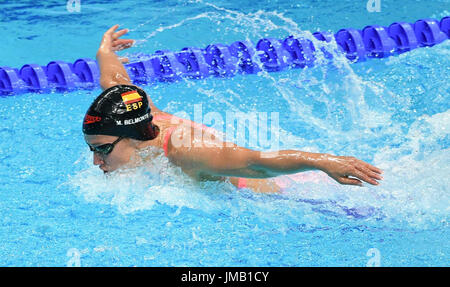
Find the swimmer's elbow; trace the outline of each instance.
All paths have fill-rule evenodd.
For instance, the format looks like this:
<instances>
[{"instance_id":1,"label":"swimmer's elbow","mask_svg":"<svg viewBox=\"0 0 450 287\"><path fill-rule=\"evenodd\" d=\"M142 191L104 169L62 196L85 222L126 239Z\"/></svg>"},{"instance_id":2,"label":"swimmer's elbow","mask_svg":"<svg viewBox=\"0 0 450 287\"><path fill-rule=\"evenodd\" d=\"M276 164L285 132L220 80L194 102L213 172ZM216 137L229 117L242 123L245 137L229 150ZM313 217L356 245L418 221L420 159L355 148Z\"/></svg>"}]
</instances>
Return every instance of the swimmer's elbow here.
<instances>
[{"instance_id":1,"label":"swimmer's elbow","mask_svg":"<svg viewBox=\"0 0 450 287\"><path fill-rule=\"evenodd\" d=\"M111 87L118 85L130 85L132 84L130 81L125 78L109 77L104 77L102 76L100 80L100 85L103 90L105 90Z\"/></svg>"},{"instance_id":2,"label":"swimmer's elbow","mask_svg":"<svg viewBox=\"0 0 450 287\"><path fill-rule=\"evenodd\" d=\"M103 91L104 90L105 90L115 85L117 85L109 79L107 79L103 77L100 79L100 85Z\"/></svg>"}]
</instances>

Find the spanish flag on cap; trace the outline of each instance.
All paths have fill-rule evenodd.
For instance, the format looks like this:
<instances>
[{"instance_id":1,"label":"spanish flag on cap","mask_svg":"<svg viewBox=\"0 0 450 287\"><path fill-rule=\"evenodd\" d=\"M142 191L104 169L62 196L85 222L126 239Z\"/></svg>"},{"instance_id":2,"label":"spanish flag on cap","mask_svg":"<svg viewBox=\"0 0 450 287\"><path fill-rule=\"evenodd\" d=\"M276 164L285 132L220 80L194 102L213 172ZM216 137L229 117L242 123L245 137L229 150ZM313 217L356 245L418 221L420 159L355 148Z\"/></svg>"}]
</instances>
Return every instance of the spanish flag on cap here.
<instances>
[{"instance_id":1,"label":"spanish flag on cap","mask_svg":"<svg viewBox=\"0 0 450 287\"><path fill-rule=\"evenodd\" d=\"M141 101L142 99L142 98L135 89L134 91L131 91L124 93L121 94L122 98L123 101L125 105L126 105Z\"/></svg>"}]
</instances>

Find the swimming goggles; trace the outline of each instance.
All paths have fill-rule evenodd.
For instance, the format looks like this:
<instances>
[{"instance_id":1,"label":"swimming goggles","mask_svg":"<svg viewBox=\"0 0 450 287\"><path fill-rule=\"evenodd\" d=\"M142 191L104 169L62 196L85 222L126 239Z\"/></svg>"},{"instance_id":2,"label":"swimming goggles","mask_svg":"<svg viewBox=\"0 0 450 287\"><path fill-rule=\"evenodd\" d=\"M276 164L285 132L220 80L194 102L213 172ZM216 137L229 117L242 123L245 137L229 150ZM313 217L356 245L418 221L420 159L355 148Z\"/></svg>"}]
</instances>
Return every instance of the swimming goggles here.
<instances>
[{"instance_id":1,"label":"swimming goggles","mask_svg":"<svg viewBox=\"0 0 450 287\"><path fill-rule=\"evenodd\" d=\"M109 143L98 146L92 146L88 144L90 151L103 155L107 155L112 152L112 151L117 143L125 137L120 137L112 143Z\"/></svg>"}]
</instances>

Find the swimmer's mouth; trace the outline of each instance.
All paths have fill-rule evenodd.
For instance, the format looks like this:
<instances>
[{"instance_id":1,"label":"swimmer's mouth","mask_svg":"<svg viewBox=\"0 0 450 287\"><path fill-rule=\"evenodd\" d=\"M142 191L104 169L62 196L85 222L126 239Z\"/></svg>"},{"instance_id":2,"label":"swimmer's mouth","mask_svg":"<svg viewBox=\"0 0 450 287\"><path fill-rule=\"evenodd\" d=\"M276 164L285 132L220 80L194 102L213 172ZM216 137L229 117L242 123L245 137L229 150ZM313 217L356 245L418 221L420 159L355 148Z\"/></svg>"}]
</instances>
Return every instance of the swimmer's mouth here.
<instances>
[{"instance_id":1,"label":"swimmer's mouth","mask_svg":"<svg viewBox=\"0 0 450 287\"><path fill-rule=\"evenodd\" d=\"M98 167L104 172L104 174L108 173L109 172L105 169L104 169L102 165Z\"/></svg>"}]
</instances>

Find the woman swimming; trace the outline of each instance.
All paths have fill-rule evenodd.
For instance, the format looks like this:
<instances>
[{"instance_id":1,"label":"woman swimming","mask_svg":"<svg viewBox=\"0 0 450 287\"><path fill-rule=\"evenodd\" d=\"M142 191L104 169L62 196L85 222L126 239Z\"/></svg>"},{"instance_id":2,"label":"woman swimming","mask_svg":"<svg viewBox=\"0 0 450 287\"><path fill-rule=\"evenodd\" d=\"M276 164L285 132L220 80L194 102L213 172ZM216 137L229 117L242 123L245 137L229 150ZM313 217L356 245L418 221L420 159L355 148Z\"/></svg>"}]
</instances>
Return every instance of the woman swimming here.
<instances>
[{"instance_id":1,"label":"woman swimming","mask_svg":"<svg viewBox=\"0 0 450 287\"><path fill-rule=\"evenodd\" d=\"M251 150L229 142L218 141L216 135L212 129L197 123L175 117L158 109L144 91L132 83L122 62L128 61L118 57L115 52L131 47L135 41L128 39L119 39L129 31L125 29L116 32L119 25L115 25L105 32L96 56L101 72L100 82L103 92L97 97L88 110L83 121L83 130L87 144L94 153L92 162L106 173L127 165L134 160L137 151L150 146L162 148L170 161L181 168L185 173L198 180L228 180L239 188L246 187L258 192L278 192L282 187L282 183L269 179L282 175L290 175L309 170L320 170L341 184L362 186L362 181L375 185L382 179L381 170L365 162L352 157L292 150L282 150L274 152L264 152Z\"/></svg>"}]
</instances>

